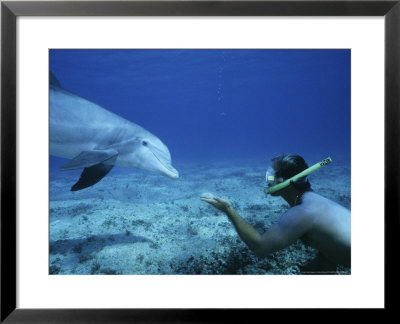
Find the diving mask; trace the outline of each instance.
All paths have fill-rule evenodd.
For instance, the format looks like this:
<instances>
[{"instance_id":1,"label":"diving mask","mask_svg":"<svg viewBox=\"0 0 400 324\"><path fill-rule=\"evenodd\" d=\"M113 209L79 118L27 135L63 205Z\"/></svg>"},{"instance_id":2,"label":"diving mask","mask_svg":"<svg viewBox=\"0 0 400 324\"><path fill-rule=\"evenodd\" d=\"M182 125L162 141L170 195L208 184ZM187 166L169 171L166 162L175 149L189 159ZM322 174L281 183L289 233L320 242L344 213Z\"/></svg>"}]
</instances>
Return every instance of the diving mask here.
<instances>
[{"instance_id":1,"label":"diving mask","mask_svg":"<svg viewBox=\"0 0 400 324\"><path fill-rule=\"evenodd\" d=\"M266 172L266 180L268 187L270 187L275 185L284 181L285 180L281 177L276 177L275 172L272 167L269 167Z\"/></svg>"},{"instance_id":2,"label":"diving mask","mask_svg":"<svg viewBox=\"0 0 400 324\"><path fill-rule=\"evenodd\" d=\"M271 194L277 191L289 186L293 182L304 182L308 179L306 177L313 172L328 164L332 162L332 159L329 157L322 161L306 169L294 176L286 180L282 178L277 178L273 169L269 168L266 173L266 180L269 187L263 191L267 194Z\"/></svg>"}]
</instances>

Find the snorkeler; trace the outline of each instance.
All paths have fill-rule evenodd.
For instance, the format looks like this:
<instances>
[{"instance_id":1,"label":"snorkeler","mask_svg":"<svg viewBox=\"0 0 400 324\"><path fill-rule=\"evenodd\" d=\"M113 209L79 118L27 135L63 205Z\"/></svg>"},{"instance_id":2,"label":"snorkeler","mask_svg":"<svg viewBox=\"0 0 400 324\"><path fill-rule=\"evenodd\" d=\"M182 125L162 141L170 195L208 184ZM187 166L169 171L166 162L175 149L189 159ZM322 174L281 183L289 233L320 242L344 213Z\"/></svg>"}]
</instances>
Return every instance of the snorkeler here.
<instances>
[{"instance_id":1,"label":"snorkeler","mask_svg":"<svg viewBox=\"0 0 400 324\"><path fill-rule=\"evenodd\" d=\"M351 237L350 233L351 225L350 211L342 206L314 192L307 177L308 174L331 162L329 158L309 168L301 156L293 154L283 154L271 160L272 168L268 169L266 176L268 188L264 191L272 196L280 196L288 202L291 208L282 215L278 223L274 224L262 235L242 218L233 208L230 202L210 194L204 194L199 198L225 213L234 226L241 239L257 256L262 258L273 252L286 248L299 239L306 245L313 247L319 251L318 257L305 267L301 269L303 273L335 273L337 265L340 264L346 267L350 267L351 253Z\"/></svg>"}]
</instances>

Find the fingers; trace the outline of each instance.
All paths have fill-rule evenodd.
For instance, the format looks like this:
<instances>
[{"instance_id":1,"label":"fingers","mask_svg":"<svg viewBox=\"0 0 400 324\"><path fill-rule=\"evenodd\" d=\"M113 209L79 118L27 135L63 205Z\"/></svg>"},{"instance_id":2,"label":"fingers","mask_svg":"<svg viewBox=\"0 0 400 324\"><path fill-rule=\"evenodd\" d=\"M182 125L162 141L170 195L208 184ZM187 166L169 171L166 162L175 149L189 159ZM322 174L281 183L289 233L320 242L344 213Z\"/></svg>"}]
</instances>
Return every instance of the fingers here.
<instances>
[{"instance_id":1,"label":"fingers","mask_svg":"<svg viewBox=\"0 0 400 324\"><path fill-rule=\"evenodd\" d=\"M230 206L230 202L218 197L214 196L211 194L205 193L207 194L203 194L200 196L200 200L204 201L221 210Z\"/></svg>"},{"instance_id":2,"label":"fingers","mask_svg":"<svg viewBox=\"0 0 400 324\"><path fill-rule=\"evenodd\" d=\"M214 203L229 204L229 202L225 200L215 196L211 198L207 197L201 197L199 198L203 201L209 202L207 203Z\"/></svg>"},{"instance_id":3,"label":"fingers","mask_svg":"<svg viewBox=\"0 0 400 324\"><path fill-rule=\"evenodd\" d=\"M202 193L200 197L201 198L203 198L211 200L214 198L214 195L210 193L206 192L207 193Z\"/></svg>"},{"instance_id":4,"label":"fingers","mask_svg":"<svg viewBox=\"0 0 400 324\"><path fill-rule=\"evenodd\" d=\"M217 202L215 200L201 197L200 200L204 201L211 204L215 204Z\"/></svg>"}]
</instances>

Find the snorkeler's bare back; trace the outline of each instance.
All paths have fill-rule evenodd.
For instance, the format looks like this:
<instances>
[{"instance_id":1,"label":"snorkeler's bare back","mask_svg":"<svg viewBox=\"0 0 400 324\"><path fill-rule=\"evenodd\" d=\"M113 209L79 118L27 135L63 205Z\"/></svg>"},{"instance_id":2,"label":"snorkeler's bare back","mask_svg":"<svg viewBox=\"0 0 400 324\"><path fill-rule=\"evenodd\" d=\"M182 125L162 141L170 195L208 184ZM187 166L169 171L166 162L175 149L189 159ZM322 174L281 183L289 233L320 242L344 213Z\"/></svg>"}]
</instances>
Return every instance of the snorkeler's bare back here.
<instances>
[{"instance_id":1,"label":"snorkeler's bare back","mask_svg":"<svg viewBox=\"0 0 400 324\"><path fill-rule=\"evenodd\" d=\"M351 222L350 211L342 206L332 201L313 192L308 192L303 196L302 203L299 207L303 209L306 215L307 221L311 222L310 230L301 238L304 243L313 247L320 251L326 258L335 263L342 264L346 266L350 266L351 238Z\"/></svg>"}]
</instances>

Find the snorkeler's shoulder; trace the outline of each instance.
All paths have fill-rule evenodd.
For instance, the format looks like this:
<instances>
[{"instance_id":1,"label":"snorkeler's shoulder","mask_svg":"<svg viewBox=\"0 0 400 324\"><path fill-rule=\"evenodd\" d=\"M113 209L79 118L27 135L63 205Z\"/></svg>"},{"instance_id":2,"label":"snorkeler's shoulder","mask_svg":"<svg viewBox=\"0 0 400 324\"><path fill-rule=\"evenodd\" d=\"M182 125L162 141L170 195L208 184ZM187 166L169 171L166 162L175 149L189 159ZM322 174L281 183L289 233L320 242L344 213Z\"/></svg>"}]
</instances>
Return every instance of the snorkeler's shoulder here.
<instances>
[{"instance_id":1,"label":"snorkeler's shoulder","mask_svg":"<svg viewBox=\"0 0 400 324\"><path fill-rule=\"evenodd\" d=\"M325 197L314 192L309 192L304 198L301 205L302 206L306 216L313 220L318 222L321 218L322 215L325 220L328 215L333 215L338 212L342 213L345 211L349 211L334 201Z\"/></svg>"},{"instance_id":2,"label":"snorkeler's shoulder","mask_svg":"<svg viewBox=\"0 0 400 324\"><path fill-rule=\"evenodd\" d=\"M321 204L327 203L331 201L330 200L323 196L313 191L309 191L309 192L304 193L302 199L302 204L300 205L312 207L313 206L318 206Z\"/></svg>"},{"instance_id":3,"label":"snorkeler's shoulder","mask_svg":"<svg viewBox=\"0 0 400 324\"><path fill-rule=\"evenodd\" d=\"M292 207L285 212L284 216L289 219L293 218L297 220L303 219L303 218L307 217L309 213L308 210L307 206L305 206L302 204L300 204Z\"/></svg>"},{"instance_id":4,"label":"snorkeler's shoulder","mask_svg":"<svg viewBox=\"0 0 400 324\"><path fill-rule=\"evenodd\" d=\"M326 200L324 197L317 194L313 192L308 192L303 195L302 199L302 203L298 205L291 208L292 212L299 217L306 218L313 218L314 216L319 214L321 210L325 208L324 205L326 204Z\"/></svg>"},{"instance_id":5,"label":"snorkeler's shoulder","mask_svg":"<svg viewBox=\"0 0 400 324\"><path fill-rule=\"evenodd\" d=\"M285 228L295 232L302 236L310 230L312 229L313 225L313 217L310 217L310 214L305 207L300 204L291 208L284 213L281 218L279 224L280 228Z\"/></svg>"}]
</instances>

